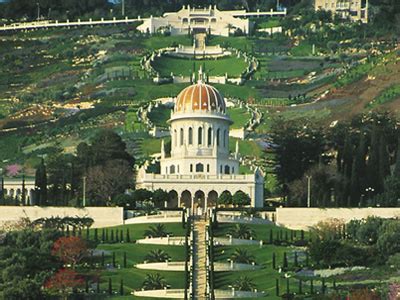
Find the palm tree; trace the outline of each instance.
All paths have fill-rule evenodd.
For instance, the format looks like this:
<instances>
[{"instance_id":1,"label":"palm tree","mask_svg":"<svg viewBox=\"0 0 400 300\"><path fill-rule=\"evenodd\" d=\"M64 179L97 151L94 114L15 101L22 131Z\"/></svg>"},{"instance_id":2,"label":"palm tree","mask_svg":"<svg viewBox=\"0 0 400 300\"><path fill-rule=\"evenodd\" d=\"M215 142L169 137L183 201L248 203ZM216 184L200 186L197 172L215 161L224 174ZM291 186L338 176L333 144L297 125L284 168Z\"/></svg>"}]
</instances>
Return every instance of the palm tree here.
<instances>
[{"instance_id":1,"label":"palm tree","mask_svg":"<svg viewBox=\"0 0 400 300\"><path fill-rule=\"evenodd\" d=\"M169 235L170 235L170 233L166 231L165 226L162 224L158 224L154 226L150 226L149 229L145 230L144 235L144 236L151 237L165 237Z\"/></svg>"},{"instance_id":2,"label":"palm tree","mask_svg":"<svg viewBox=\"0 0 400 300\"><path fill-rule=\"evenodd\" d=\"M251 264L256 261L255 260L254 256L250 254L247 250L239 248L238 249L237 247L231 256L231 260L237 263Z\"/></svg>"},{"instance_id":3,"label":"palm tree","mask_svg":"<svg viewBox=\"0 0 400 300\"><path fill-rule=\"evenodd\" d=\"M164 251L160 249L156 249L158 250L152 250L146 255L145 260L149 262L165 262L166 260L170 260L170 255Z\"/></svg>"},{"instance_id":4,"label":"palm tree","mask_svg":"<svg viewBox=\"0 0 400 300\"><path fill-rule=\"evenodd\" d=\"M255 234L254 231L245 224L236 224L235 226L230 228L228 232L228 234L232 235L233 238L246 239L255 238Z\"/></svg>"},{"instance_id":5,"label":"palm tree","mask_svg":"<svg viewBox=\"0 0 400 300\"><path fill-rule=\"evenodd\" d=\"M142 285L142 288L145 290L154 290L163 289L168 286L167 282L166 281L163 276L162 276L158 273L156 274L146 274L146 277Z\"/></svg>"},{"instance_id":6,"label":"palm tree","mask_svg":"<svg viewBox=\"0 0 400 300\"><path fill-rule=\"evenodd\" d=\"M256 286L253 282L253 280L246 276L241 276L235 280L232 286L237 290L240 291L251 291L255 289L256 287Z\"/></svg>"}]
</instances>

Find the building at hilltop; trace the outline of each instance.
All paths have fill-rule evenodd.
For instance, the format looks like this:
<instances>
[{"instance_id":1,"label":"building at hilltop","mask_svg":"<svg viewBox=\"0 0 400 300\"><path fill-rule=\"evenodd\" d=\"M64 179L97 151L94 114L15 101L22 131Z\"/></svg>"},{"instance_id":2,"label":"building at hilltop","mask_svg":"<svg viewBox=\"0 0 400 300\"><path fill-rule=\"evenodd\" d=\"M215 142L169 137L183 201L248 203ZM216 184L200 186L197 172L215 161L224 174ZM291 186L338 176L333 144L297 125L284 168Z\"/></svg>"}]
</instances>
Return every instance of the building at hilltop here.
<instances>
[{"instance_id":1,"label":"building at hilltop","mask_svg":"<svg viewBox=\"0 0 400 300\"><path fill-rule=\"evenodd\" d=\"M148 173L143 165L139 170L136 179L136 187L151 190L161 189L169 192L171 199L169 207L179 207L194 208L198 213L202 213L209 207L216 206L217 198L225 191L233 194L239 190L251 196L251 207L263 207L263 199L264 179L261 170L257 169L251 174L239 174L239 149L237 144L233 156L229 152L229 128L232 122L227 112L224 98L215 88L203 82L201 72L197 83L186 88L176 97L174 109L170 117L171 147L170 153L167 153L163 142L161 148L160 174Z\"/></svg>"},{"instance_id":2,"label":"building at hilltop","mask_svg":"<svg viewBox=\"0 0 400 300\"><path fill-rule=\"evenodd\" d=\"M368 23L368 0L314 0L314 7L316 11L321 10L331 11L333 15L339 15L341 18L346 19L348 18L353 21L360 21L364 23Z\"/></svg>"},{"instance_id":3,"label":"building at hilltop","mask_svg":"<svg viewBox=\"0 0 400 300\"><path fill-rule=\"evenodd\" d=\"M187 5L177 12L169 12L165 13L160 17L151 17L143 20L143 24L138 26L138 30L144 33L148 33L152 34L162 31L168 31L173 35L181 35L191 33L205 33L214 35L229 36L230 33L233 33L237 30L241 30L245 35L249 34L252 27L252 24L248 17L273 16L286 16L286 9L282 11L276 11L262 12L258 10L255 12L247 12L244 10L224 11L218 10L216 6L210 6L206 8L193 8Z\"/></svg>"}]
</instances>

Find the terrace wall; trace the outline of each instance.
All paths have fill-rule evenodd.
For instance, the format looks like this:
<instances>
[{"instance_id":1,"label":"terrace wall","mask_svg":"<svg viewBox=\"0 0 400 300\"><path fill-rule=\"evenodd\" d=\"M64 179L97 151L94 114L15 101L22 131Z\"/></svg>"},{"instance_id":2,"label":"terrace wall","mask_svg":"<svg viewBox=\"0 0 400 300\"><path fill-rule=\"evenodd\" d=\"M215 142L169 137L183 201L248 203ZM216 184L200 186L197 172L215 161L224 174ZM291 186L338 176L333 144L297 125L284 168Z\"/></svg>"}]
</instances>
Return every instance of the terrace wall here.
<instances>
[{"instance_id":1,"label":"terrace wall","mask_svg":"<svg viewBox=\"0 0 400 300\"><path fill-rule=\"evenodd\" d=\"M63 207L49 207L27 206L0 206L0 225L5 222L14 221L18 221L19 219L28 217L32 221L40 218L59 217L91 217L94 221L93 228L114 226L123 224L123 208L115 207L87 207L83 208Z\"/></svg>"},{"instance_id":2,"label":"terrace wall","mask_svg":"<svg viewBox=\"0 0 400 300\"><path fill-rule=\"evenodd\" d=\"M276 213L276 220L277 224L292 229L302 229L306 230L310 227L315 225L319 222L334 218L348 222L354 219L363 219L369 216L375 216L385 218L393 218L400 217L400 208L380 208L329 208L325 209L315 208L277 208Z\"/></svg>"}]
</instances>

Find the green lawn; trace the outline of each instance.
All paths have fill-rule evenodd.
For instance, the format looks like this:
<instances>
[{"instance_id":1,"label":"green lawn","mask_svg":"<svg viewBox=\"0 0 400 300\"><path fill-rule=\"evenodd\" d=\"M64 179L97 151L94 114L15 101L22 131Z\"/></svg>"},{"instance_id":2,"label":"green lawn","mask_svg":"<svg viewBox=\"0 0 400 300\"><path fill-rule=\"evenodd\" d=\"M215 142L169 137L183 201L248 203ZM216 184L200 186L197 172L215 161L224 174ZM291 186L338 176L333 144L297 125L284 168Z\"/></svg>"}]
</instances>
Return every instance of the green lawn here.
<instances>
[{"instance_id":1,"label":"green lawn","mask_svg":"<svg viewBox=\"0 0 400 300\"><path fill-rule=\"evenodd\" d=\"M233 282L240 276L246 276L251 278L259 291L263 291L267 293L267 299L282 299L276 296L276 279L280 279L280 291L282 295L285 291L286 287L286 282L282 277L283 274L272 268L272 262L273 252L276 256L276 265L278 269L283 263L284 252L288 253L287 254L289 266L293 265L294 261L294 251L299 251L300 249L290 246L278 246L265 243L261 249L259 245L245 246L224 246L216 247L215 252L215 261L227 262L233 252L238 248L244 249L254 256L256 264L261 266L262 268L258 270L235 272L215 272L216 283L216 288L221 289L229 289ZM255 231L256 239L269 240L269 233L272 229L274 238L281 230L284 238L287 231L290 240L290 231L284 228L276 226L272 225L247 225ZM215 236L225 236L232 224L221 223L215 231ZM293 279L290 285L291 291L297 291L298 285ZM298 230L296 233L297 239L301 238ZM309 233L305 233L306 239ZM303 290L306 290L305 285Z\"/></svg>"},{"instance_id":2,"label":"green lawn","mask_svg":"<svg viewBox=\"0 0 400 300\"><path fill-rule=\"evenodd\" d=\"M245 125L249 120L251 116L249 112L248 112L246 108L234 107L235 108L230 108L228 109L228 113L230 117L234 123L231 126L231 128L236 129L243 128Z\"/></svg>"},{"instance_id":3,"label":"green lawn","mask_svg":"<svg viewBox=\"0 0 400 300\"><path fill-rule=\"evenodd\" d=\"M142 244L128 243L100 243L96 248L99 252L104 251L105 255L105 265L110 267L100 270L100 290L104 293L108 293L108 282L110 277L112 282L114 296L108 298L115 299L125 299L140 298L129 295L133 290L141 289L144 280L147 274L154 274L158 273L164 277L171 288L184 288L184 272L172 272L143 270L137 269L132 266L138 263L143 263L146 255L152 250L161 249L168 253L171 257L172 261L184 261L185 257L184 251L184 247L178 246L146 245ZM154 224L131 224L112 227L107 228L110 237L111 230L123 230L125 238L126 229L129 229L131 241L143 238L144 231ZM185 235L185 231L180 223L165 224L166 230L176 236L181 236ZM119 296L120 284L123 279L124 296ZM116 268L112 268L112 253L115 253ZM123 268L123 257L125 251L127 262L127 268ZM90 237L93 239L94 235L94 229L90 229ZM98 229L98 237L101 238L102 229ZM94 260L100 263L101 259L98 257Z\"/></svg>"},{"instance_id":4,"label":"green lawn","mask_svg":"<svg viewBox=\"0 0 400 300\"><path fill-rule=\"evenodd\" d=\"M252 157L259 158L263 155L262 150L258 144L254 141L244 140L232 138L230 138L229 141L229 148L230 152L235 152L236 146L236 141L239 141L239 153L243 156L247 156Z\"/></svg>"},{"instance_id":5,"label":"green lawn","mask_svg":"<svg viewBox=\"0 0 400 300\"><path fill-rule=\"evenodd\" d=\"M224 76L226 72L229 77L238 77L247 67L247 63L243 59L235 57L228 57L215 60L208 59L194 62L192 60L165 56L157 57L152 64L155 70L160 73L161 76L170 76L172 72L175 75L189 76L194 70L198 70L201 65L205 64L206 71L208 75L213 76Z\"/></svg>"}]
</instances>

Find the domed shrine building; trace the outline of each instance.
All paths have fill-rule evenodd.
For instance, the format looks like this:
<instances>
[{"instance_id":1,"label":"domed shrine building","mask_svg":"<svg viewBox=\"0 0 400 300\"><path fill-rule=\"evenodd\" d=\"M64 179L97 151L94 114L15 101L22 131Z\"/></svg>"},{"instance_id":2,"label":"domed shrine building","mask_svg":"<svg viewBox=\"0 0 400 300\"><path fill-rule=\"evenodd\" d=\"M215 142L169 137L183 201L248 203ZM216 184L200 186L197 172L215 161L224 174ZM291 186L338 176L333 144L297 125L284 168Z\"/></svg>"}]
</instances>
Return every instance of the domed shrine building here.
<instances>
[{"instance_id":1,"label":"domed shrine building","mask_svg":"<svg viewBox=\"0 0 400 300\"><path fill-rule=\"evenodd\" d=\"M193 208L199 213L204 212L207 208L215 206L220 195L226 191L233 194L239 190L250 195L252 207L263 207L263 196L264 178L257 168L253 174L239 174L239 154L238 143L234 155L229 154L229 127L233 123L226 111L226 105L223 96L213 87L199 80L197 84L192 85L181 91L175 101L175 106L170 118L171 150L167 155L163 141L161 148L160 174L147 173L143 165L137 175L137 188L152 190L162 189L170 193L171 200L167 206L172 207L180 207Z\"/></svg>"}]
</instances>

